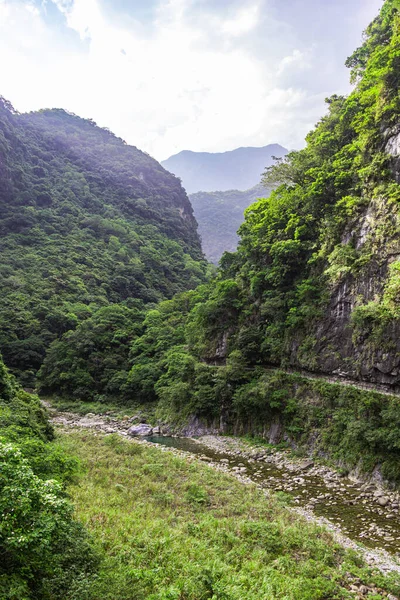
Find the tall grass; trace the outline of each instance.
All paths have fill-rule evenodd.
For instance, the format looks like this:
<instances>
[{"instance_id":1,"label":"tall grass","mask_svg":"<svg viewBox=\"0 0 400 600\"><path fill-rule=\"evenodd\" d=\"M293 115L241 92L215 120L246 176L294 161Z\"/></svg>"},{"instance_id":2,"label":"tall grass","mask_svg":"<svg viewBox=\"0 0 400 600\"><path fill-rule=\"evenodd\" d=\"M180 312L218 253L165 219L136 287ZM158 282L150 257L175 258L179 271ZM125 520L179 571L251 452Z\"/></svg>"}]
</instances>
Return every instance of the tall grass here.
<instances>
[{"instance_id":1,"label":"tall grass","mask_svg":"<svg viewBox=\"0 0 400 600\"><path fill-rule=\"evenodd\" d=\"M93 600L258 600L262 599L313 600L349 598L349 573L360 576L365 583L379 583L394 592L400 592L400 586L364 569L358 557L341 549L326 531L305 521L291 513L276 500L266 497L254 486L245 486L228 475L217 472L208 466L115 436L104 437L80 432L62 436L59 441L66 450L79 456L87 470L78 483L69 488L79 517L91 531L104 557L101 570L93 591Z\"/></svg>"}]
</instances>

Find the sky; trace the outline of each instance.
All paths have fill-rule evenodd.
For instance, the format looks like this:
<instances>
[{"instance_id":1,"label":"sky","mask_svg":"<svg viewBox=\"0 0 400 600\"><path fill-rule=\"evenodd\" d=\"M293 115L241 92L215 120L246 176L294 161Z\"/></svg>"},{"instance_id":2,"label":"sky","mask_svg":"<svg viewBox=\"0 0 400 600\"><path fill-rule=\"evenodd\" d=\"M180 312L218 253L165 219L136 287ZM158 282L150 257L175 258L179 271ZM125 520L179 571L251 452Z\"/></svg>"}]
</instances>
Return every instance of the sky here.
<instances>
[{"instance_id":1,"label":"sky","mask_svg":"<svg viewBox=\"0 0 400 600\"><path fill-rule=\"evenodd\" d=\"M0 93L22 112L52 107L63 108L85 118L93 118L97 123L160 160L183 150L219 152L243 146L260 146L277 142L290 149L302 148L306 135L325 112L325 98L335 93L346 94L351 90L345 60L362 41L362 32L379 11L383 0L0 0Z\"/></svg>"}]
</instances>

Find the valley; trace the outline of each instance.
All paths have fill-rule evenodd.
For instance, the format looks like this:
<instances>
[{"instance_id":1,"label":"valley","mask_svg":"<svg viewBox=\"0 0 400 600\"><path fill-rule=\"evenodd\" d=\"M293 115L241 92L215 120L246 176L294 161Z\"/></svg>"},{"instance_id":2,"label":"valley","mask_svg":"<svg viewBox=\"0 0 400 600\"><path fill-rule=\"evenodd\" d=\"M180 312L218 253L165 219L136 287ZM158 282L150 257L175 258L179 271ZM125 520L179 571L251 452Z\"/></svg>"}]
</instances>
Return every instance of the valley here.
<instances>
[{"instance_id":1,"label":"valley","mask_svg":"<svg viewBox=\"0 0 400 600\"><path fill-rule=\"evenodd\" d=\"M325 100L325 111L298 151L267 143L270 133L257 131L253 145L226 152L178 152L162 163L92 120L60 107L21 112L0 96L0 600L361 600L400 600L400 0L385 0L363 35L361 44L346 61L352 85L347 96L333 93ZM169 124L156 124L162 111L149 102L148 122L130 124L125 130L132 137L175 149L187 123L194 144L205 139L196 116L187 122L183 116L212 91L195 76L169 115ZM29 3L30 19L43 18L43 27L57 14L57 28L75 28L81 14L73 1L48 7ZM230 22L217 28L226 57L260 19L258 3L252 14ZM291 51L273 66L277 80L305 76L310 52ZM134 70L141 54L125 43L137 22L123 17L127 37L114 35L114 59ZM279 124L289 142L286 115L302 101L302 94L279 100L271 131ZM156 9L155 26L179 4L178 19L166 21L177 36L190 7L172 2ZM230 112L225 148L232 148L247 124ZM75 30L74 44L84 44L90 59L96 28L83 26ZM267 128L243 85L243 101L253 129ZM95 0L98 29L106 31L113 19ZM215 135L223 118L207 103ZM147 78L135 87L135 102L147 88ZM191 36L194 13L187 37L196 48L201 38ZM164 79L160 88L167 103L170 90ZM121 111L113 109L111 122L120 123ZM164 77L173 77L166 57ZM12 14L2 3L0 18ZM146 55L153 69L160 59ZM221 147L216 135L209 148ZM349 23L348 10L340 24Z\"/></svg>"},{"instance_id":2,"label":"valley","mask_svg":"<svg viewBox=\"0 0 400 600\"><path fill-rule=\"evenodd\" d=\"M209 466L215 461L201 451L200 461L187 451L156 448L150 442L119 441L115 435L93 435L87 426L80 430L69 429L68 436L61 433L60 442L63 447L78 454L85 466L85 479L70 489L79 514L108 555L94 588L105 598L112 598L113 588L117 585L122 598L130 598L132 584L137 598L156 598L164 593L177 598L183 594L193 599L210 592L239 599L244 594L254 599L261 595L284 595L293 600L303 594L316 598L332 595L342 598L363 597L373 594L378 598L396 598L398 593L398 565L386 555L370 551L364 554L373 566L365 566L358 551L343 551L326 528L286 507L287 499L267 495L246 477L232 477L226 467L216 469ZM344 544L346 539L338 535L337 540Z\"/></svg>"}]
</instances>

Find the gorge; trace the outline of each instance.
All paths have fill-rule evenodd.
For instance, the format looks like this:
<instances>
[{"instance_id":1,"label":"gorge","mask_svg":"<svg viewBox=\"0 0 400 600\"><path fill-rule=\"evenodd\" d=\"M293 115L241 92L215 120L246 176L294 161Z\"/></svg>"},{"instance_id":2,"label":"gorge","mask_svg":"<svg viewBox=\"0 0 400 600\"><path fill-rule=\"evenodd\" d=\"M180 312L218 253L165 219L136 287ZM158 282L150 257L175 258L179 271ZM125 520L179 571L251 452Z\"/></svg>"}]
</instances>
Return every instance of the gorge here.
<instances>
[{"instance_id":1,"label":"gorge","mask_svg":"<svg viewBox=\"0 0 400 600\"><path fill-rule=\"evenodd\" d=\"M224 252L217 269L205 260L191 203L179 179L151 157L94 123L59 108L19 114L5 98L0 101L0 430L0 597L9 600L217 600L322 600L326 598L400 598L399 560L400 412L400 10L398 0L387 0L365 33L363 43L347 61L354 87L350 95L327 98L327 112L308 135L303 150L291 151L266 164L261 186L269 192L245 209L237 250ZM355 542L384 549L392 568L380 569L354 547L345 550L314 516L327 516ZM135 424L164 437L139 443L126 435ZM199 442L175 437L202 437L201 462L194 458ZM307 508L313 517L292 510L293 503ZM178 447L175 452L161 451L162 443Z\"/></svg>"}]
</instances>

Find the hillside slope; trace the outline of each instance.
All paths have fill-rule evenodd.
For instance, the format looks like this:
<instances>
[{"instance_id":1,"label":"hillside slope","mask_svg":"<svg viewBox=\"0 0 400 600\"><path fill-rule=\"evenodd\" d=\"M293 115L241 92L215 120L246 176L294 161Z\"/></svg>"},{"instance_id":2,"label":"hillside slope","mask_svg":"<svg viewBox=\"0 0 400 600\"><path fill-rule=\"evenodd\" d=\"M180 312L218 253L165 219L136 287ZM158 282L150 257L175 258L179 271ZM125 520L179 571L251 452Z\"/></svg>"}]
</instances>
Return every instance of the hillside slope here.
<instances>
[{"instance_id":1,"label":"hillside slope","mask_svg":"<svg viewBox=\"0 0 400 600\"><path fill-rule=\"evenodd\" d=\"M183 186L189 194L201 191L208 192L234 190L248 190L259 183L262 174L267 166L273 164L273 157L283 157L288 151L278 144L272 144L264 147L258 147L239 148L232 151L217 153L183 151L169 158L161 163L166 169L181 178Z\"/></svg>"},{"instance_id":2,"label":"hillside slope","mask_svg":"<svg viewBox=\"0 0 400 600\"><path fill-rule=\"evenodd\" d=\"M0 272L0 348L7 364L15 370L33 374L41 364L46 348L53 339L72 329L96 309L114 302L154 302L195 286L204 279L204 263L192 207L179 181L153 159L89 120L84 120L62 110L48 110L27 114L17 114L6 100L0 99L0 249L2 257Z\"/></svg>"},{"instance_id":3,"label":"hillside slope","mask_svg":"<svg viewBox=\"0 0 400 600\"><path fill-rule=\"evenodd\" d=\"M244 219L244 211L259 198L269 197L271 189L260 184L246 191L232 190L220 192L198 192L189 196L192 205L198 222L203 251L210 262L217 264L225 251L235 252L239 238L237 232Z\"/></svg>"}]
</instances>

